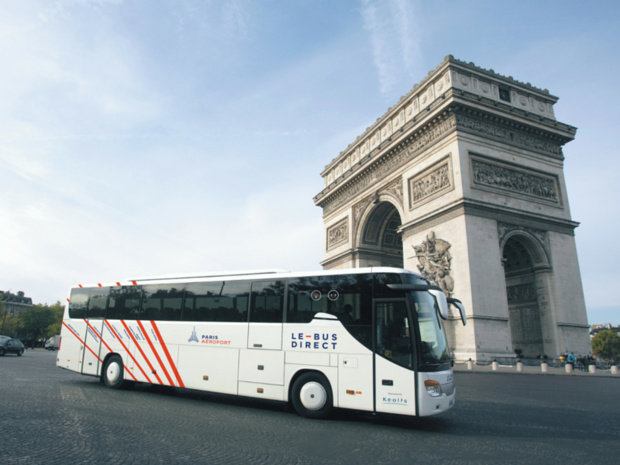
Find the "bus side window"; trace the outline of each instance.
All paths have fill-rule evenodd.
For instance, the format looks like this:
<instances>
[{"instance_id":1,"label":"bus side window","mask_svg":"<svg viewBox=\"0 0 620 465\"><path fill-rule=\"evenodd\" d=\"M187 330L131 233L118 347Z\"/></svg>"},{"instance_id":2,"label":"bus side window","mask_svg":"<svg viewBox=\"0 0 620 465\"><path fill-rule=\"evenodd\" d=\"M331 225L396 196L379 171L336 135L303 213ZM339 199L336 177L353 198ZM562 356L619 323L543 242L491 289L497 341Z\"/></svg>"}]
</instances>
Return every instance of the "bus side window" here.
<instances>
[{"instance_id":1,"label":"bus side window","mask_svg":"<svg viewBox=\"0 0 620 465\"><path fill-rule=\"evenodd\" d=\"M134 320L141 319L140 304L142 290L140 286L123 286L120 288L112 288L110 292L110 298L108 303L107 316L108 319L121 319Z\"/></svg>"},{"instance_id":2,"label":"bus side window","mask_svg":"<svg viewBox=\"0 0 620 465\"><path fill-rule=\"evenodd\" d=\"M261 281L252 283L250 314L250 322L279 323L283 323L284 297L285 281Z\"/></svg>"},{"instance_id":3,"label":"bus side window","mask_svg":"<svg viewBox=\"0 0 620 465\"><path fill-rule=\"evenodd\" d=\"M89 300L85 318L91 319L92 318L105 318L106 314L106 308L107 300L110 288L93 288L95 289L90 289L91 293Z\"/></svg>"},{"instance_id":4,"label":"bus side window","mask_svg":"<svg viewBox=\"0 0 620 465\"><path fill-rule=\"evenodd\" d=\"M89 297L89 293L88 289L79 288L81 289L72 289L69 302L69 318L85 318Z\"/></svg>"}]
</instances>

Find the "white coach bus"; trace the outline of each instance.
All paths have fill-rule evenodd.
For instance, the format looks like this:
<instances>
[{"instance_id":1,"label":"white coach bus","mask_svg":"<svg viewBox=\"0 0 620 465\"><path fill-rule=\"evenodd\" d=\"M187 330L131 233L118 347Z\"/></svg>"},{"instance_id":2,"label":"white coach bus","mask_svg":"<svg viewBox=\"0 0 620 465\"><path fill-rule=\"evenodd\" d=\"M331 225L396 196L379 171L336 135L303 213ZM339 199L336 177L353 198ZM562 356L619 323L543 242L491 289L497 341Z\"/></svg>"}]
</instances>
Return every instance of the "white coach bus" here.
<instances>
[{"instance_id":1,"label":"white coach bus","mask_svg":"<svg viewBox=\"0 0 620 465\"><path fill-rule=\"evenodd\" d=\"M404 415L425 416L443 412L453 406L455 394L451 357L442 320L449 317L448 301L456 306L465 325L464 308L457 299L447 299L443 292L419 275L403 269L376 267L304 273L270 271L131 280L105 285L72 287L63 320L57 366L83 374L99 377L106 386L117 389L136 382L155 384L290 402L299 414L313 418L326 417L333 407Z\"/></svg>"}]
</instances>

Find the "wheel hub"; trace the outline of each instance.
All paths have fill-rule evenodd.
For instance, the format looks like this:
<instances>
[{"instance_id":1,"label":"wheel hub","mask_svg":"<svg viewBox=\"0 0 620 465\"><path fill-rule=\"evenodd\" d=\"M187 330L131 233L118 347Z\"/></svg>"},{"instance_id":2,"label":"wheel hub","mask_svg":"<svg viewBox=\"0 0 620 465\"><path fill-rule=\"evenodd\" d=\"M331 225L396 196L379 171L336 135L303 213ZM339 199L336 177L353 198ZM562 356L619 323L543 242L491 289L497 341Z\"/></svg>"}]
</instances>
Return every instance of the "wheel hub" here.
<instances>
[{"instance_id":1,"label":"wheel hub","mask_svg":"<svg viewBox=\"0 0 620 465\"><path fill-rule=\"evenodd\" d=\"M309 410L318 410L324 406L327 400L327 394L323 386L320 383L312 381L305 384L300 391L300 399L303 406Z\"/></svg>"}]
</instances>

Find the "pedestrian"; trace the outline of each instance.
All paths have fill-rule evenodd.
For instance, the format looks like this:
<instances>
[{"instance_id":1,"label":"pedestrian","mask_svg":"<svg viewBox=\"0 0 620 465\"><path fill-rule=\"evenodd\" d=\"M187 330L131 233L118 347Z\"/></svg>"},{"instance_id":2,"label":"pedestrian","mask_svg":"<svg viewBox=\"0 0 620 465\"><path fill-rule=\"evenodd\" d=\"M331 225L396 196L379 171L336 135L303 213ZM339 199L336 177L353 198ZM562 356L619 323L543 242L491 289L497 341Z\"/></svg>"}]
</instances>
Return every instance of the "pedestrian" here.
<instances>
[{"instance_id":1,"label":"pedestrian","mask_svg":"<svg viewBox=\"0 0 620 465\"><path fill-rule=\"evenodd\" d=\"M570 351L566 358L567 363L573 367L574 368L576 358L575 360L575 358L574 354L571 352Z\"/></svg>"}]
</instances>

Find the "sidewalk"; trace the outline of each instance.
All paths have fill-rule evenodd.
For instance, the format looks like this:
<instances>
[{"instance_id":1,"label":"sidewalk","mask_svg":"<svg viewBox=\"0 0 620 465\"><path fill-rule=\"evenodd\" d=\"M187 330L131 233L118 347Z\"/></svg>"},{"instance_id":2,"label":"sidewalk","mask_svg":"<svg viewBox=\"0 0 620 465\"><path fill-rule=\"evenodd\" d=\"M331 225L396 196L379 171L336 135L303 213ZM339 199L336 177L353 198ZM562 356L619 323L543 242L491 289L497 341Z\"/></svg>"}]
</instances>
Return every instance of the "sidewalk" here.
<instances>
[{"instance_id":1,"label":"sidewalk","mask_svg":"<svg viewBox=\"0 0 620 465\"><path fill-rule=\"evenodd\" d=\"M550 365L547 368L547 373L543 372L541 366L522 364L522 371L518 371L516 364L512 365L497 364L497 369L494 370L491 362L480 362L480 364L472 361L472 370L468 369L468 362L461 362L455 361L453 369L456 372L474 372L487 373L494 372L498 373L523 374L528 374L572 376L595 377L607 377L620 378L620 374L612 374L611 369L607 369L597 368L595 373L574 369L572 373L567 373L565 367L554 367ZM619 369L616 373L620 372Z\"/></svg>"}]
</instances>

